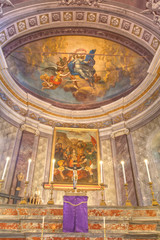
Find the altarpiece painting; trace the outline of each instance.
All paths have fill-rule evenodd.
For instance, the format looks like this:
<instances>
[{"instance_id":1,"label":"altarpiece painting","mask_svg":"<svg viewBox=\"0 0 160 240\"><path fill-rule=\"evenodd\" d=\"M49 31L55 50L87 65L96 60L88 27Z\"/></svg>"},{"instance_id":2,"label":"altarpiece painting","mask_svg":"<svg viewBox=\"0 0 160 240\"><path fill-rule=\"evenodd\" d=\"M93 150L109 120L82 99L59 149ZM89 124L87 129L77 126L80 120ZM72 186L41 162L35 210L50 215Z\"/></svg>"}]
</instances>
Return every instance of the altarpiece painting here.
<instances>
[{"instance_id":1,"label":"altarpiece painting","mask_svg":"<svg viewBox=\"0 0 160 240\"><path fill-rule=\"evenodd\" d=\"M63 184L67 186L69 185L73 186L73 165L76 164L78 177L77 184L82 186L83 185L97 185L98 187L100 175L99 170L99 147L98 130L70 128L55 128L53 146L52 156L55 160L54 167L54 184ZM51 160L50 180L52 177L52 172L53 165Z\"/></svg>"}]
</instances>

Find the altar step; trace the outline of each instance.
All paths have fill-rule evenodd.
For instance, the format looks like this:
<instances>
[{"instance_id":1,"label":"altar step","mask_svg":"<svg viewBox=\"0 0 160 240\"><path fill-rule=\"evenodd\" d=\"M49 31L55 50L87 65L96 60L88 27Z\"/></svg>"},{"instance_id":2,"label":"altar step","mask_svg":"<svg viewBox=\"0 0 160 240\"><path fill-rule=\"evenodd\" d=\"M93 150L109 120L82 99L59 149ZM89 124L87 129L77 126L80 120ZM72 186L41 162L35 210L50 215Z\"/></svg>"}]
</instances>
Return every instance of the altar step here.
<instances>
[{"instance_id":1,"label":"altar step","mask_svg":"<svg viewBox=\"0 0 160 240\"><path fill-rule=\"evenodd\" d=\"M94 239L99 240L103 239L103 216L105 216L106 222L106 233L109 240L113 240L144 239L150 240L155 238L155 240L160 239L160 207L99 207L88 207L88 221L89 233L63 233L63 210L62 206L49 206L43 205L39 206L33 205L0 205L0 239L7 238L11 239L15 238L21 240L21 239L34 240L40 240L41 232L42 221L42 217L45 216L44 233L45 240L59 240L63 239L68 240L87 240Z\"/></svg>"}]
</instances>

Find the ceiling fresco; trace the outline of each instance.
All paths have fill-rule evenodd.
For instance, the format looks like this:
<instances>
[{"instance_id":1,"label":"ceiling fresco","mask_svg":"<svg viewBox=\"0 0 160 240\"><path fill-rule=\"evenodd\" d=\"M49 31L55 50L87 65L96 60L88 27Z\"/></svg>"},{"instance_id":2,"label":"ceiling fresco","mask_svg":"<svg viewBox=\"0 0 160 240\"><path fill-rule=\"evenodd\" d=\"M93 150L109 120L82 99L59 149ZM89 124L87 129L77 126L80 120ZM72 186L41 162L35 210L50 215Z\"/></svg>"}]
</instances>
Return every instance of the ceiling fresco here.
<instances>
[{"instance_id":1,"label":"ceiling fresco","mask_svg":"<svg viewBox=\"0 0 160 240\"><path fill-rule=\"evenodd\" d=\"M91 105L92 107L97 104L102 104L106 101L115 99L125 95L136 87L146 76L149 65L144 58L128 48L112 41L94 37L80 36L58 36L35 41L18 48L11 53L7 58L8 69L11 75L22 88L34 95L51 102L54 104L59 103L62 107L66 105L69 107Z\"/></svg>"}]
</instances>

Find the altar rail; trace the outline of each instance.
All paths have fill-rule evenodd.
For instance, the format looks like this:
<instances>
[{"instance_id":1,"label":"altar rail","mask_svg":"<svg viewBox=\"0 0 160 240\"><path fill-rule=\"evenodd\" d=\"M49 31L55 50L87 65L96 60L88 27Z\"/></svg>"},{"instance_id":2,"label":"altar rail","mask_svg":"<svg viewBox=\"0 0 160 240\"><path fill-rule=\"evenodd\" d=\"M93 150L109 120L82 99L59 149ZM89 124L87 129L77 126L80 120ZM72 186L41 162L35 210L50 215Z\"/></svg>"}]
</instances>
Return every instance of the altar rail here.
<instances>
[{"instance_id":1,"label":"altar rail","mask_svg":"<svg viewBox=\"0 0 160 240\"><path fill-rule=\"evenodd\" d=\"M104 239L103 236L103 215L106 219L106 227L107 239L112 240L126 240L133 239L142 240L160 239L160 206L154 207L88 207L88 214L89 232L84 234L84 233L62 233L63 210L63 206L29 205L24 206L20 205L10 205L0 205L0 239L12 239L12 240L16 239L20 240L24 239L31 240L41 240L42 219L45 215L44 232L44 239L49 240L59 240L63 239L68 240L88 240L93 239L100 240Z\"/></svg>"}]
</instances>

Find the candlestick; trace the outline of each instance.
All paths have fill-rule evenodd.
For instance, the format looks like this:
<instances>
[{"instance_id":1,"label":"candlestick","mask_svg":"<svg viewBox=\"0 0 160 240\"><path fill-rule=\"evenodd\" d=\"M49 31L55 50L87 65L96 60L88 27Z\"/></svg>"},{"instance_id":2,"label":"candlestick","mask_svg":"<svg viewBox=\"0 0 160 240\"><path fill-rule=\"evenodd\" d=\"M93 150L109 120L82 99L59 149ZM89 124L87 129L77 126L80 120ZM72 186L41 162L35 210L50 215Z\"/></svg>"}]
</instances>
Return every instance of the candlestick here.
<instances>
[{"instance_id":1,"label":"candlestick","mask_svg":"<svg viewBox=\"0 0 160 240\"><path fill-rule=\"evenodd\" d=\"M129 199L128 198L128 185L126 180L125 169L124 164L126 163L123 161L121 161L122 169L123 172L124 184L126 196L126 200L125 205L128 206L132 206L132 205Z\"/></svg>"},{"instance_id":2,"label":"candlestick","mask_svg":"<svg viewBox=\"0 0 160 240\"><path fill-rule=\"evenodd\" d=\"M32 161L31 159L28 159L28 166L26 178L26 182L28 182L29 177L30 165Z\"/></svg>"},{"instance_id":3,"label":"candlestick","mask_svg":"<svg viewBox=\"0 0 160 240\"><path fill-rule=\"evenodd\" d=\"M124 164L125 164L124 161L121 161L122 169L124 181L124 184L128 183L126 181L126 179L125 171Z\"/></svg>"},{"instance_id":4,"label":"candlestick","mask_svg":"<svg viewBox=\"0 0 160 240\"><path fill-rule=\"evenodd\" d=\"M148 178L149 182L152 182L151 179L149 170L148 165L148 160L146 158L144 161L146 166Z\"/></svg>"},{"instance_id":5,"label":"candlestick","mask_svg":"<svg viewBox=\"0 0 160 240\"><path fill-rule=\"evenodd\" d=\"M124 184L126 195L126 200L125 205L128 206L132 206L132 205L129 199L128 198L128 184L126 184L128 183Z\"/></svg>"},{"instance_id":6,"label":"candlestick","mask_svg":"<svg viewBox=\"0 0 160 240\"><path fill-rule=\"evenodd\" d=\"M0 191L1 191L4 181L5 180L0 180Z\"/></svg>"},{"instance_id":7,"label":"candlestick","mask_svg":"<svg viewBox=\"0 0 160 240\"><path fill-rule=\"evenodd\" d=\"M6 159L6 161L4 169L2 176L2 179L0 180L4 180L4 179L6 172L8 163L10 159L8 156Z\"/></svg>"},{"instance_id":8,"label":"candlestick","mask_svg":"<svg viewBox=\"0 0 160 240\"><path fill-rule=\"evenodd\" d=\"M101 175L101 184L103 184L103 161L100 161L100 165Z\"/></svg>"},{"instance_id":9,"label":"candlestick","mask_svg":"<svg viewBox=\"0 0 160 240\"><path fill-rule=\"evenodd\" d=\"M152 182L149 182L150 190L151 188L152 200L152 206L158 206L159 204L155 198L154 196L154 192L152 186Z\"/></svg>"},{"instance_id":10,"label":"candlestick","mask_svg":"<svg viewBox=\"0 0 160 240\"><path fill-rule=\"evenodd\" d=\"M104 184L101 184L101 196L102 198L101 199L100 206L106 206L106 203L104 197Z\"/></svg>"},{"instance_id":11,"label":"candlestick","mask_svg":"<svg viewBox=\"0 0 160 240\"><path fill-rule=\"evenodd\" d=\"M54 179L54 169L55 159L53 159L52 162L52 173L51 180L53 183Z\"/></svg>"},{"instance_id":12,"label":"candlestick","mask_svg":"<svg viewBox=\"0 0 160 240\"><path fill-rule=\"evenodd\" d=\"M51 197L50 200L46 203L49 205L54 205L53 192L53 187L54 189L53 182L51 182L51 188L50 186L51 191L50 195L51 193Z\"/></svg>"},{"instance_id":13,"label":"candlestick","mask_svg":"<svg viewBox=\"0 0 160 240\"><path fill-rule=\"evenodd\" d=\"M24 196L20 203L21 204L27 204L27 200L26 196L28 184L30 182L26 181L25 183Z\"/></svg>"}]
</instances>

